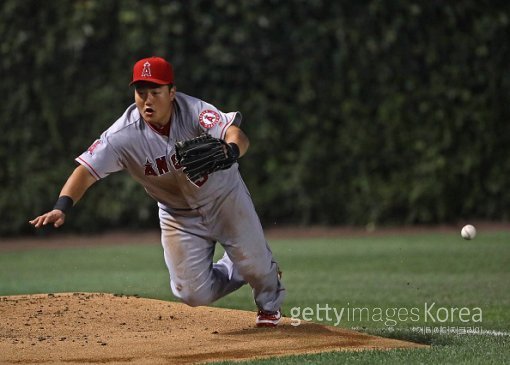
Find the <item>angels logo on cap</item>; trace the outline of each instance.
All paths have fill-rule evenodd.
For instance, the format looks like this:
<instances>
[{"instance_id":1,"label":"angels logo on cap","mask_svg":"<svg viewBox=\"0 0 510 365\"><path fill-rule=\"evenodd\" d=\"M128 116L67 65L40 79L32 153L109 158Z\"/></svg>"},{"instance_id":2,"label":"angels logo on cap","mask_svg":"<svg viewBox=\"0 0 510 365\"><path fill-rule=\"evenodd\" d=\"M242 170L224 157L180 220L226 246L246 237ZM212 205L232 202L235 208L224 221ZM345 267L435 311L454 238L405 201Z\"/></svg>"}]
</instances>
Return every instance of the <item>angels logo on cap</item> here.
<instances>
[{"instance_id":1,"label":"angels logo on cap","mask_svg":"<svg viewBox=\"0 0 510 365\"><path fill-rule=\"evenodd\" d=\"M141 76L144 77L151 77L150 63L148 61L143 64L143 68Z\"/></svg>"},{"instance_id":2,"label":"angels logo on cap","mask_svg":"<svg viewBox=\"0 0 510 365\"><path fill-rule=\"evenodd\" d=\"M200 124L205 128L209 129L214 127L219 121L220 117L219 113L213 110L205 110L200 113L199 120Z\"/></svg>"}]
</instances>

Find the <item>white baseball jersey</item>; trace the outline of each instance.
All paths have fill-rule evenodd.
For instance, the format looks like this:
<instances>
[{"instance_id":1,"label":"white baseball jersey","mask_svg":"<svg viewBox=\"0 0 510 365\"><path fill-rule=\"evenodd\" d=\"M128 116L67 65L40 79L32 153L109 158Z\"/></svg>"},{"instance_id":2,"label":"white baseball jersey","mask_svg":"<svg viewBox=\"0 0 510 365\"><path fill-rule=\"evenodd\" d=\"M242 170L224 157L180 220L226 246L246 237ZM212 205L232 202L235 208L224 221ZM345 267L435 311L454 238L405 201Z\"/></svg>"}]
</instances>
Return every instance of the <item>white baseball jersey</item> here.
<instances>
[{"instance_id":1,"label":"white baseball jersey","mask_svg":"<svg viewBox=\"0 0 510 365\"><path fill-rule=\"evenodd\" d=\"M214 106L199 99L177 92L172 116L169 136L161 134L142 118L135 104L128 107L122 116L95 141L86 151L76 158L77 162L84 166L98 180L118 171L127 170L134 179L143 185L148 194L156 200L161 208L171 211L185 209L194 209L202 206L231 190L241 179L236 162L230 169L214 172L194 184L187 178L175 158L175 142L195 137L205 132L214 137L224 139L227 128L233 124L240 126L242 117L239 112L222 113Z\"/></svg>"}]
</instances>

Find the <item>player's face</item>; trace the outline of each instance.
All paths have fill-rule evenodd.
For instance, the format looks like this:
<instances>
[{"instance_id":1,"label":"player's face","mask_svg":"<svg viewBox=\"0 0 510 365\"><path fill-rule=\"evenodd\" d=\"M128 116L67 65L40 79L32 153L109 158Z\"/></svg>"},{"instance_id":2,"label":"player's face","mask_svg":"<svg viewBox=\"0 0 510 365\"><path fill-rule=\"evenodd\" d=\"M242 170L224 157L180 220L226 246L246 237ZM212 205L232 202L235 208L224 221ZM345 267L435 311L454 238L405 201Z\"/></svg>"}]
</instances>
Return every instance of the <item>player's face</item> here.
<instances>
[{"instance_id":1,"label":"player's face","mask_svg":"<svg viewBox=\"0 0 510 365\"><path fill-rule=\"evenodd\" d=\"M175 87L170 88L168 85L160 85L147 83L143 83L135 86L135 103L142 117L145 121L156 125L163 126L169 122L172 112L173 105L172 103L175 97Z\"/></svg>"}]
</instances>

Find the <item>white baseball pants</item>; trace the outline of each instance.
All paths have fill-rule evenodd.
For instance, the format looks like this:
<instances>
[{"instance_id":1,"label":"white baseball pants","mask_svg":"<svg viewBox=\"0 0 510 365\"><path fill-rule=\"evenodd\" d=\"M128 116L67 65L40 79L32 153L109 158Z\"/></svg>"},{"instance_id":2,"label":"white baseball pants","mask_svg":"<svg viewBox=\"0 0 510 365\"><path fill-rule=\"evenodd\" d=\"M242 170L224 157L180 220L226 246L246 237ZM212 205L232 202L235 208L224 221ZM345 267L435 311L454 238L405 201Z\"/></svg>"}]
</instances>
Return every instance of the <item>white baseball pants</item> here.
<instances>
[{"instance_id":1,"label":"white baseball pants","mask_svg":"<svg viewBox=\"0 0 510 365\"><path fill-rule=\"evenodd\" d=\"M160 208L159 213L165 261L170 275L171 288L174 295L190 306L207 305L248 283L252 287L254 299L258 308L267 311L275 311L280 309L285 294L285 290L278 276L278 267L264 236L263 230L249 194L244 184L240 184L232 192L196 210L174 211ZM225 256L213 265L213 258L216 241L225 248Z\"/></svg>"}]
</instances>

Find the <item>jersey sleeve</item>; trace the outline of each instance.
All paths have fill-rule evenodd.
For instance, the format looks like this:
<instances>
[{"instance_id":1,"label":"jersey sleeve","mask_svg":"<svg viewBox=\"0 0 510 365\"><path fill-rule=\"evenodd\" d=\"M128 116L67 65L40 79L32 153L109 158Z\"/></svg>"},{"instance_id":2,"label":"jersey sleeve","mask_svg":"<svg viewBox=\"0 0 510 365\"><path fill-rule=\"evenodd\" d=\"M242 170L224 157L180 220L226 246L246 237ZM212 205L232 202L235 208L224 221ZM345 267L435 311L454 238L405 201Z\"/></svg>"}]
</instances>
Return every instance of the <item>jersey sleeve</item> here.
<instances>
[{"instance_id":1,"label":"jersey sleeve","mask_svg":"<svg viewBox=\"0 0 510 365\"><path fill-rule=\"evenodd\" d=\"M124 166L114 149L108 141L108 139L103 135L100 139L96 140L88 149L74 160L83 166L98 180L104 178L110 174L124 169Z\"/></svg>"},{"instance_id":2,"label":"jersey sleeve","mask_svg":"<svg viewBox=\"0 0 510 365\"><path fill-rule=\"evenodd\" d=\"M206 132L212 136L216 138L224 139L227 129L232 125L240 126L242 120L242 116L240 112L232 112L224 113L220 111L216 110L212 110L204 110L200 113L199 117L199 121L202 131Z\"/></svg>"}]
</instances>

